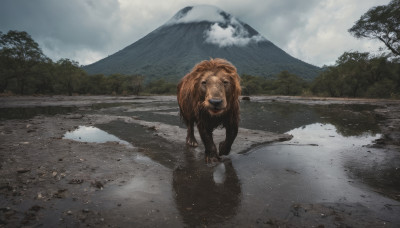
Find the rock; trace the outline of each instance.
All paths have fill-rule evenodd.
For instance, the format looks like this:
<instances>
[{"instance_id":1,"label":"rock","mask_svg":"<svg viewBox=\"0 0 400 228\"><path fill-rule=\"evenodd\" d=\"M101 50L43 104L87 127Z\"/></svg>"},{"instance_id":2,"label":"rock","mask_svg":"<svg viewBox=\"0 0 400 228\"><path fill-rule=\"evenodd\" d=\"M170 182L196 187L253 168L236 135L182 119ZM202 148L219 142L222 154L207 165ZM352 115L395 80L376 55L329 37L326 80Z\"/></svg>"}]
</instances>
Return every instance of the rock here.
<instances>
[{"instance_id":1,"label":"rock","mask_svg":"<svg viewBox=\"0 0 400 228\"><path fill-rule=\"evenodd\" d=\"M149 129L147 130L152 130L156 131L157 130L156 126L151 126L147 128Z\"/></svg>"},{"instance_id":2,"label":"rock","mask_svg":"<svg viewBox=\"0 0 400 228\"><path fill-rule=\"evenodd\" d=\"M44 208L38 205L33 205L30 209L30 210L38 212L36 211L38 211Z\"/></svg>"},{"instance_id":3,"label":"rock","mask_svg":"<svg viewBox=\"0 0 400 228\"><path fill-rule=\"evenodd\" d=\"M85 181L82 179L72 179L67 183L70 184L81 184Z\"/></svg>"},{"instance_id":4,"label":"rock","mask_svg":"<svg viewBox=\"0 0 400 228\"><path fill-rule=\"evenodd\" d=\"M65 198L65 195L67 191L67 189L61 189L59 190L55 193L53 195L54 198Z\"/></svg>"},{"instance_id":5,"label":"rock","mask_svg":"<svg viewBox=\"0 0 400 228\"><path fill-rule=\"evenodd\" d=\"M21 174L24 173L32 171L29 169L19 169L18 168L17 173Z\"/></svg>"},{"instance_id":6,"label":"rock","mask_svg":"<svg viewBox=\"0 0 400 228\"><path fill-rule=\"evenodd\" d=\"M98 181L95 181L91 183L91 186L101 189L103 189L104 186L102 182Z\"/></svg>"}]
</instances>

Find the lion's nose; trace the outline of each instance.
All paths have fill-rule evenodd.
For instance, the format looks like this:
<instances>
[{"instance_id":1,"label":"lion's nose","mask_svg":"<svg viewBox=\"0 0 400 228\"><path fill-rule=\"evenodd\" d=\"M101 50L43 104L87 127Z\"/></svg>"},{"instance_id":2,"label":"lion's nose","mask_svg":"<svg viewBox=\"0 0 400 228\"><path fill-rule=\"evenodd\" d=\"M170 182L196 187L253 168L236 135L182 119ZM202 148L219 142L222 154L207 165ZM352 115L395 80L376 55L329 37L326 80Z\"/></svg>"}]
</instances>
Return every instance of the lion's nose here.
<instances>
[{"instance_id":1,"label":"lion's nose","mask_svg":"<svg viewBox=\"0 0 400 228\"><path fill-rule=\"evenodd\" d=\"M208 99L209 103L216 107L220 105L222 102L222 100L220 99L209 99L209 101Z\"/></svg>"}]
</instances>

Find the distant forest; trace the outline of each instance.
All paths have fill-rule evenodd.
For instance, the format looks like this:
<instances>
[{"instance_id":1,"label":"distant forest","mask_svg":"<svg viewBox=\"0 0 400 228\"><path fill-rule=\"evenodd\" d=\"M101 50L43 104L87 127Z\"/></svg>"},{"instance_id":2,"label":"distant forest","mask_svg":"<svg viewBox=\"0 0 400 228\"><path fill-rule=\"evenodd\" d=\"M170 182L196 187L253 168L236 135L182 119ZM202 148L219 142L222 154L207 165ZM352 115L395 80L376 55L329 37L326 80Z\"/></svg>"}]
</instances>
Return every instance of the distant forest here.
<instances>
[{"instance_id":1,"label":"distant forest","mask_svg":"<svg viewBox=\"0 0 400 228\"><path fill-rule=\"evenodd\" d=\"M324 66L322 71L313 81L306 81L299 76L286 71L281 72L271 79L255 75L241 74L242 95L291 95L314 96L348 97L389 98L400 99L400 37L398 37L400 33L400 0L392 0L388 5L373 7L361 17L349 31L356 38L376 39L382 42L390 53L384 52L378 55L372 55L367 52L346 52L341 55L333 66ZM98 95L102 94L123 95L156 94L176 94L176 88L177 82L160 79L144 84L145 77L140 75L130 75L114 74L106 76L101 74L95 75L89 75L80 67L78 62L68 59L61 59L55 62L45 56L39 46L27 32L11 30L4 34L0 31L0 94L5 95L59 94L72 95Z\"/></svg>"}]
</instances>

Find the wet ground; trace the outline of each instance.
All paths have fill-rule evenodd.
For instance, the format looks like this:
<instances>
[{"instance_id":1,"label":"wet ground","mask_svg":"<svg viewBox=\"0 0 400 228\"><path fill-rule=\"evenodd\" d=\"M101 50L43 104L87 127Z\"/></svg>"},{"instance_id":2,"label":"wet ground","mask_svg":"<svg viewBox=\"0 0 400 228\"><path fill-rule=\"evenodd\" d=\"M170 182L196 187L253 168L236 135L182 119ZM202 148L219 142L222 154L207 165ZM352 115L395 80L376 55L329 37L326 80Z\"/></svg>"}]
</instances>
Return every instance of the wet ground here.
<instances>
[{"instance_id":1,"label":"wet ground","mask_svg":"<svg viewBox=\"0 0 400 228\"><path fill-rule=\"evenodd\" d=\"M204 163L204 148L187 148L184 143L186 130L179 120L177 104L174 97L57 97L7 97L0 100L0 227L38 226L51 227L67 226L128 227L190 227L194 226L231 227L400 227L400 149L399 133L400 102L388 100L361 100L284 97L251 97L250 101L241 101L241 120L239 133L230 153L220 164L208 165ZM223 140L223 130L217 129L214 135L217 142Z\"/></svg>"}]
</instances>

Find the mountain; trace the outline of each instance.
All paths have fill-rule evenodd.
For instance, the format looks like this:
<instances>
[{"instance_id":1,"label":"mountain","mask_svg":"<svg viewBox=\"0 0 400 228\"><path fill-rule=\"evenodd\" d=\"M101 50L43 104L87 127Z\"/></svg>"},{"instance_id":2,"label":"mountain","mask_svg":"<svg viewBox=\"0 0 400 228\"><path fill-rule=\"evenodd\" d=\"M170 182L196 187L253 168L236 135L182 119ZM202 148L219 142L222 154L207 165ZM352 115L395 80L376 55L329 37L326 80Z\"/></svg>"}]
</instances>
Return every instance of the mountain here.
<instances>
[{"instance_id":1,"label":"mountain","mask_svg":"<svg viewBox=\"0 0 400 228\"><path fill-rule=\"evenodd\" d=\"M163 78L169 81L177 81L191 70L197 62L213 58L225 58L237 67L239 74L247 74L268 77L275 75L284 70L288 71L306 79L312 79L319 73L321 69L293 57L288 54L268 40L250 26L222 10L216 7L207 5L191 6L182 9L163 25L134 43L115 53L99 61L83 67L90 74L110 74L117 73L146 75L146 82L154 79Z\"/></svg>"}]
</instances>

